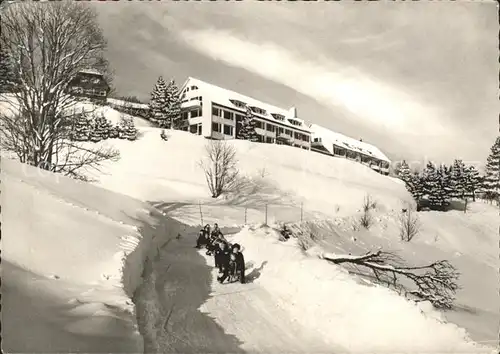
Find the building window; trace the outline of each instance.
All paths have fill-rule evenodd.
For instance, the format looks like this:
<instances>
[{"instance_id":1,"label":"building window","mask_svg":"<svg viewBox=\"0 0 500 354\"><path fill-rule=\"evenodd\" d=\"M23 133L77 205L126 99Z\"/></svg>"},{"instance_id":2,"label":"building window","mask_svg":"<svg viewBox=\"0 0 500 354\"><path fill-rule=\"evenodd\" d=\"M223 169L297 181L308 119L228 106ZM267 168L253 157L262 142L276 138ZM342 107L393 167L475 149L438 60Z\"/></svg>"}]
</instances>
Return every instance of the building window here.
<instances>
[{"instance_id":1,"label":"building window","mask_svg":"<svg viewBox=\"0 0 500 354\"><path fill-rule=\"evenodd\" d=\"M308 141L310 140L308 135L304 134L303 133L303 137L302 140L306 142L310 142Z\"/></svg>"},{"instance_id":2,"label":"building window","mask_svg":"<svg viewBox=\"0 0 500 354\"><path fill-rule=\"evenodd\" d=\"M223 114L224 112L224 119L230 120L234 120L234 115L233 113L228 111L224 111Z\"/></svg>"},{"instance_id":3,"label":"building window","mask_svg":"<svg viewBox=\"0 0 500 354\"><path fill-rule=\"evenodd\" d=\"M238 100L232 99L230 99L230 102L235 106L239 108L246 108L247 104L244 102Z\"/></svg>"},{"instance_id":4,"label":"building window","mask_svg":"<svg viewBox=\"0 0 500 354\"><path fill-rule=\"evenodd\" d=\"M294 138L296 139L300 139L301 135L300 133L296 132L294 132Z\"/></svg>"},{"instance_id":5,"label":"building window","mask_svg":"<svg viewBox=\"0 0 500 354\"><path fill-rule=\"evenodd\" d=\"M216 132L220 133L221 131L221 124L214 122L212 124L212 129L215 133Z\"/></svg>"},{"instance_id":6,"label":"building window","mask_svg":"<svg viewBox=\"0 0 500 354\"><path fill-rule=\"evenodd\" d=\"M266 110L263 109L258 107L253 106L252 105L251 110L254 112L261 115L266 115Z\"/></svg>"},{"instance_id":7,"label":"building window","mask_svg":"<svg viewBox=\"0 0 500 354\"><path fill-rule=\"evenodd\" d=\"M216 107L212 107L212 115L214 116L221 117L221 109L220 109Z\"/></svg>"},{"instance_id":8,"label":"building window","mask_svg":"<svg viewBox=\"0 0 500 354\"><path fill-rule=\"evenodd\" d=\"M288 136L292 137L292 131L288 129L286 129L285 132L285 134L290 135Z\"/></svg>"},{"instance_id":9,"label":"building window","mask_svg":"<svg viewBox=\"0 0 500 354\"><path fill-rule=\"evenodd\" d=\"M258 128L263 129L263 123L261 121L257 120L255 120L255 127Z\"/></svg>"},{"instance_id":10,"label":"building window","mask_svg":"<svg viewBox=\"0 0 500 354\"><path fill-rule=\"evenodd\" d=\"M188 112L182 112L181 114L181 118L184 120L187 120L188 118Z\"/></svg>"},{"instance_id":11,"label":"building window","mask_svg":"<svg viewBox=\"0 0 500 354\"><path fill-rule=\"evenodd\" d=\"M226 135L233 136L233 126L227 125L224 124L224 134Z\"/></svg>"},{"instance_id":12,"label":"building window","mask_svg":"<svg viewBox=\"0 0 500 354\"><path fill-rule=\"evenodd\" d=\"M196 90L199 88L196 86L191 86L190 89L192 90ZM188 89L189 91L189 88Z\"/></svg>"},{"instance_id":13,"label":"building window","mask_svg":"<svg viewBox=\"0 0 500 354\"><path fill-rule=\"evenodd\" d=\"M275 132L275 126L271 124L268 124L267 122L266 126L266 130L270 132Z\"/></svg>"},{"instance_id":14,"label":"building window","mask_svg":"<svg viewBox=\"0 0 500 354\"><path fill-rule=\"evenodd\" d=\"M277 132L279 134L283 134L284 130L284 128L280 127L278 127Z\"/></svg>"},{"instance_id":15,"label":"building window","mask_svg":"<svg viewBox=\"0 0 500 354\"><path fill-rule=\"evenodd\" d=\"M274 143L274 139L270 137L266 137L266 143Z\"/></svg>"},{"instance_id":16,"label":"building window","mask_svg":"<svg viewBox=\"0 0 500 354\"><path fill-rule=\"evenodd\" d=\"M194 110L190 111L190 118L193 118L201 116L201 110L199 109Z\"/></svg>"},{"instance_id":17,"label":"building window","mask_svg":"<svg viewBox=\"0 0 500 354\"><path fill-rule=\"evenodd\" d=\"M280 121L284 121L285 117L284 115L279 114L275 113L271 113L271 114L275 119Z\"/></svg>"},{"instance_id":18,"label":"building window","mask_svg":"<svg viewBox=\"0 0 500 354\"><path fill-rule=\"evenodd\" d=\"M236 121L239 122L243 121L243 120L245 117L243 115L235 114Z\"/></svg>"},{"instance_id":19,"label":"building window","mask_svg":"<svg viewBox=\"0 0 500 354\"><path fill-rule=\"evenodd\" d=\"M195 134L197 134L198 130L198 126L197 124L195 125L190 125L189 129L190 133Z\"/></svg>"}]
</instances>

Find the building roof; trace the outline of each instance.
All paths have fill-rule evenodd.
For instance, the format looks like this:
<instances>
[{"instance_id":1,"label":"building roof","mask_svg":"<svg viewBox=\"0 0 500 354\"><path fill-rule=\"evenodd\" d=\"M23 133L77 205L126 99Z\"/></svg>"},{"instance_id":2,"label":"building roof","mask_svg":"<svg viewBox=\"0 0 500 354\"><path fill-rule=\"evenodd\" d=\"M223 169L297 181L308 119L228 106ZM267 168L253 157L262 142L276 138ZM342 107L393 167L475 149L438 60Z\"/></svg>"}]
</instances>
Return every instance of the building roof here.
<instances>
[{"instance_id":1,"label":"building roof","mask_svg":"<svg viewBox=\"0 0 500 354\"><path fill-rule=\"evenodd\" d=\"M197 86L201 96L208 96L211 100L224 106L236 109L242 109L232 102L238 101L243 102L250 106L260 108L265 110L267 114L256 114L257 117L260 116L264 117L269 120L288 126L292 128L310 132L309 126L305 124L304 120L296 117L296 110L294 106L289 109L285 109L274 106L245 95L226 89L217 86L192 77L189 77L181 88L181 92L186 86ZM289 119L297 121L301 123L300 127L289 122ZM284 116L284 120L281 120L272 114Z\"/></svg>"},{"instance_id":2,"label":"building roof","mask_svg":"<svg viewBox=\"0 0 500 354\"><path fill-rule=\"evenodd\" d=\"M83 69L78 72L78 73L89 74L103 76L103 74L97 70L96 69L88 68L87 69Z\"/></svg>"},{"instance_id":3,"label":"building roof","mask_svg":"<svg viewBox=\"0 0 500 354\"><path fill-rule=\"evenodd\" d=\"M311 124L310 127L314 139L316 137L320 138L323 144L328 150L333 149L333 145L336 145L352 151L359 152L364 154L390 163L391 162L387 156L375 146L330 130L324 127L320 126L316 124Z\"/></svg>"}]
</instances>

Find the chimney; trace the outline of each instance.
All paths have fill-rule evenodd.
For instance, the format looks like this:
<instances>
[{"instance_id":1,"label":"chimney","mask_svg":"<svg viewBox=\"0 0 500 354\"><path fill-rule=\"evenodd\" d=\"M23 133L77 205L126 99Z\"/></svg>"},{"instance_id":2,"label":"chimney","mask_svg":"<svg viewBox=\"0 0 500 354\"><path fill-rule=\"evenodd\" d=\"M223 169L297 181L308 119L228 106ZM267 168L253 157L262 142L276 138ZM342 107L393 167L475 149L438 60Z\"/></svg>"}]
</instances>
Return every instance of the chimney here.
<instances>
[{"instance_id":1,"label":"chimney","mask_svg":"<svg viewBox=\"0 0 500 354\"><path fill-rule=\"evenodd\" d=\"M295 107L291 107L289 110L289 112L292 118L297 118L297 109Z\"/></svg>"}]
</instances>

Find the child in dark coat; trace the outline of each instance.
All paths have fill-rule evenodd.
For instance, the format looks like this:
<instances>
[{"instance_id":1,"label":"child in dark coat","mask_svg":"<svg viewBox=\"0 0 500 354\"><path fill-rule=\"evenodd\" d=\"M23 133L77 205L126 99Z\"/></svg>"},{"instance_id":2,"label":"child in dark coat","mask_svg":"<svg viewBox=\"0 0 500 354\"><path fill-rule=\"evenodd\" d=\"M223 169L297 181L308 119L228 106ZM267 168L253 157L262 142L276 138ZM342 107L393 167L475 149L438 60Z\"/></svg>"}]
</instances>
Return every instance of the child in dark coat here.
<instances>
[{"instance_id":1,"label":"child in dark coat","mask_svg":"<svg viewBox=\"0 0 500 354\"><path fill-rule=\"evenodd\" d=\"M220 240L219 244L219 248L215 253L215 266L220 269L219 270L219 274L223 274L228 268L230 255L231 251L228 248L226 243Z\"/></svg>"},{"instance_id":2,"label":"child in dark coat","mask_svg":"<svg viewBox=\"0 0 500 354\"><path fill-rule=\"evenodd\" d=\"M234 269L235 267L235 274L239 279L242 284L246 282L245 275L245 263L243 254L241 252L241 247L239 244L235 243L232 247L232 252L234 255L235 261Z\"/></svg>"},{"instance_id":3,"label":"child in dark coat","mask_svg":"<svg viewBox=\"0 0 500 354\"><path fill-rule=\"evenodd\" d=\"M196 248L200 248L205 245L207 247L209 242L205 229L201 229L199 232L198 238L196 242Z\"/></svg>"}]
</instances>

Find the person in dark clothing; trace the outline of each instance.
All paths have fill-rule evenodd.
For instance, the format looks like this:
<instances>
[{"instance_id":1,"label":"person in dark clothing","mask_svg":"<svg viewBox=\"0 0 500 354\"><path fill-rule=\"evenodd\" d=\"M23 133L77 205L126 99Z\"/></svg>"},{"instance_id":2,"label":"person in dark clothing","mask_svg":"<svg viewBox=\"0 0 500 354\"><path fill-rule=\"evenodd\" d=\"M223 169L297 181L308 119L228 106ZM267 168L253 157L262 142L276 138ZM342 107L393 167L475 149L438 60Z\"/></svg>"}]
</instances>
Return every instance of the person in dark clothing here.
<instances>
[{"instance_id":1,"label":"person in dark clothing","mask_svg":"<svg viewBox=\"0 0 500 354\"><path fill-rule=\"evenodd\" d=\"M228 278L229 282L233 282L237 276L236 271L236 256L234 253L230 253L230 257L229 262L227 267L223 272L223 273L218 279L220 283L223 283Z\"/></svg>"},{"instance_id":2,"label":"person in dark clothing","mask_svg":"<svg viewBox=\"0 0 500 354\"><path fill-rule=\"evenodd\" d=\"M239 244L235 243L232 247L232 252L235 256L235 273L236 275L239 279L242 284L246 282L245 275L245 263L243 254L241 252L241 247Z\"/></svg>"},{"instance_id":3,"label":"person in dark clothing","mask_svg":"<svg viewBox=\"0 0 500 354\"><path fill-rule=\"evenodd\" d=\"M231 251L227 248L227 244L223 242L219 242L219 248L216 252L215 255L215 264L216 266L219 270L219 274L224 274L224 272L227 272L230 256Z\"/></svg>"},{"instance_id":4,"label":"person in dark clothing","mask_svg":"<svg viewBox=\"0 0 500 354\"><path fill-rule=\"evenodd\" d=\"M205 229L201 229L199 232L198 239L197 239L195 248L200 248L203 246L208 246L209 241L207 237L207 235Z\"/></svg>"}]
</instances>

